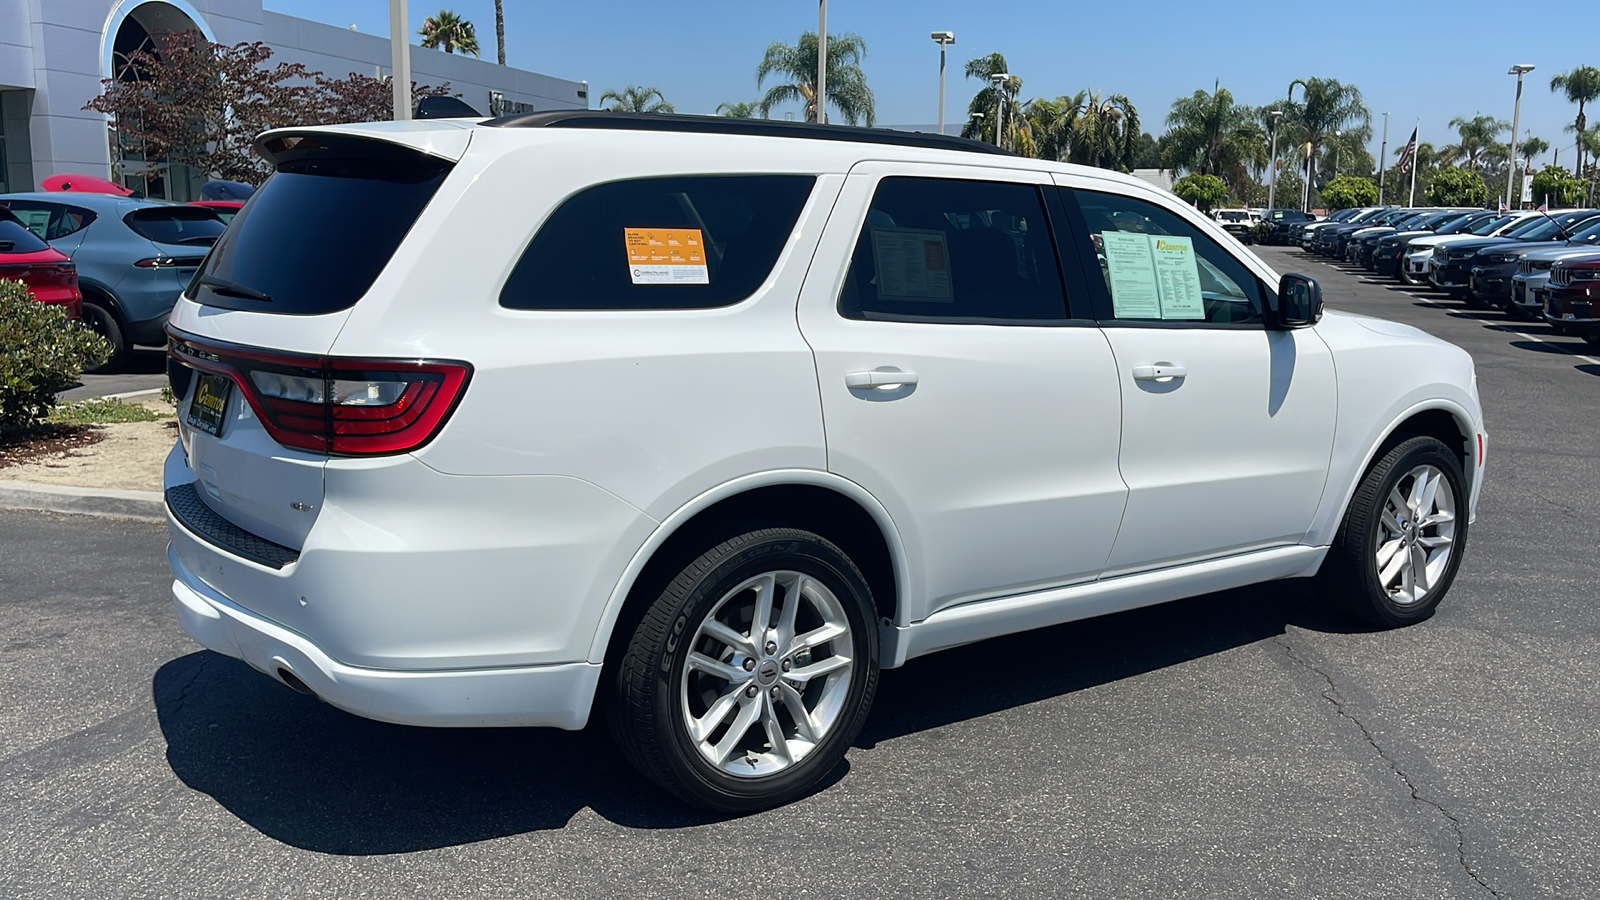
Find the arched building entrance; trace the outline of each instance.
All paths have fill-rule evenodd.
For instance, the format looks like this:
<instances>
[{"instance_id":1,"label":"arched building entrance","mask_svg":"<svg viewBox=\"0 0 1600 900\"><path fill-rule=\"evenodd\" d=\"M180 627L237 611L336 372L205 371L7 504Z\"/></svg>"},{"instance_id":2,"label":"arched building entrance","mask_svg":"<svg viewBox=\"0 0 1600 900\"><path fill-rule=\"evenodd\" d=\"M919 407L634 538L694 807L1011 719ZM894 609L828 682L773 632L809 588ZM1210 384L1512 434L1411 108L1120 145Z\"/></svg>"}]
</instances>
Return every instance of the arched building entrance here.
<instances>
[{"instance_id":1,"label":"arched building entrance","mask_svg":"<svg viewBox=\"0 0 1600 900\"><path fill-rule=\"evenodd\" d=\"M216 41L204 19L186 0L122 0L111 10L102 39L102 78L135 81L140 75L130 59L139 51L160 57L163 36L197 31L207 40ZM140 154L127 152L120 144L114 132L108 135L113 178L128 187L152 197L176 200L196 200L201 179L188 165L166 165L163 161L144 159Z\"/></svg>"}]
</instances>

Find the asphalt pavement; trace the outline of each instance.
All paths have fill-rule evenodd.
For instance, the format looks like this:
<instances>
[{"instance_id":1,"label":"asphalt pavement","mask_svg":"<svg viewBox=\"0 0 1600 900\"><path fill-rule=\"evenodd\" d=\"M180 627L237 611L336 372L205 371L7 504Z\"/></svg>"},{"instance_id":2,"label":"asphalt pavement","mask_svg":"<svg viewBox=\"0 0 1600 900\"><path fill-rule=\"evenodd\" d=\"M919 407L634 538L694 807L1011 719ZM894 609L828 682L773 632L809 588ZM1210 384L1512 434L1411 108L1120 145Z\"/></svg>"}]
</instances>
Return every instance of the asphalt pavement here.
<instances>
[{"instance_id":1,"label":"asphalt pavement","mask_svg":"<svg viewBox=\"0 0 1600 900\"><path fill-rule=\"evenodd\" d=\"M74 401L98 397L159 389L166 385L165 352L160 348L135 347L130 351L128 361L117 373L97 375L89 374L81 375L76 385L57 394L58 401Z\"/></svg>"},{"instance_id":2,"label":"asphalt pavement","mask_svg":"<svg viewBox=\"0 0 1600 900\"><path fill-rule=\"evenodd\" d=\"M1321 279L1330 306L1409 322L1468 348L1476 358L1491 437L1488 480L1459 579L1435 618L1403 631L1369 632L1331 612L1299 581L1256 586L942 652L887 673L865 733L825 790L777 811L735 819L687 811L631 773L599 728L579 733L534 730L425 730L378 724L345 715L187 641L171 616L162 527L109 519L0 511L0 829L0 897L957 897L1600 897L1600 700L1600 612L1595 585L1600 525L1600 367L1581 342L1358 275L1286 250L1260 251L1275 268Z\"/></svg>"}]
</instances>

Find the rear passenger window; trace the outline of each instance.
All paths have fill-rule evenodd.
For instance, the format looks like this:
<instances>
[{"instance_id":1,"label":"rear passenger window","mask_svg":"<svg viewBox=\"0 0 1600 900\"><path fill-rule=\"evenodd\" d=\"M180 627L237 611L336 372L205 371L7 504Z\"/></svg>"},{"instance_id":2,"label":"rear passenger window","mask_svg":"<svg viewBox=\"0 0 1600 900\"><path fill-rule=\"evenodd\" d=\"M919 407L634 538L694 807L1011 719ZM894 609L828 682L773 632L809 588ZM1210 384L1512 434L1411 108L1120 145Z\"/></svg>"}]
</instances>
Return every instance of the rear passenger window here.
<instances>
[{"instance_id":1,"label":"rear passenger window","mask_svg":"<svg viewBox=\"0 0 1600 900\"><path fill-rule=\"evenodd\" d=\"M593 186L567 199L541 227L511 273L500 295L501 306L517 309L570 310L690 309L729 306L748 298L766 280L786 244L816 179L807 175L720 175L671 177L623 181Z\"/></svg>"},{"instance_id":2,"label":"rear passenger window","mask_svg":"<svg viewBox=\"0 0 1600 900\"><path fill-rule=\"evenodd\" d=\"M1076 198L1110 302L1098 304L1098 317L1105 320L1181 323L1242 324L1261 323L1262 295L1259 281L1247 267L1186 219L1154 203L1117 194L1074 190L1069 195Z\"/></svg>"},{"instance_id":3,"label":"rear passenger window","mask_svg":"<svg viewBox=\"0 0 1600 900\"><path fill-rule=\"evenodd\" d=\"M84 228L96 218L96 214L88 209L60 204L19 201L8 201L3 204L30 230L43 240L52 241L68 236Z\"/></svg>"},{"instance_id":4,"label":"rear passenger window","mask_svg":"<svg viewBox=\"0 0 1600 900\"><path fill-rule=\"evenodd\" d=\"M1029 185L1003 182L890 176L879 183L858 240L839 304L841 314L849 318L942 321L1030 321L1066 319L1067 311L1059 270L1039 188Z\"/></svg>"}]
</instances>

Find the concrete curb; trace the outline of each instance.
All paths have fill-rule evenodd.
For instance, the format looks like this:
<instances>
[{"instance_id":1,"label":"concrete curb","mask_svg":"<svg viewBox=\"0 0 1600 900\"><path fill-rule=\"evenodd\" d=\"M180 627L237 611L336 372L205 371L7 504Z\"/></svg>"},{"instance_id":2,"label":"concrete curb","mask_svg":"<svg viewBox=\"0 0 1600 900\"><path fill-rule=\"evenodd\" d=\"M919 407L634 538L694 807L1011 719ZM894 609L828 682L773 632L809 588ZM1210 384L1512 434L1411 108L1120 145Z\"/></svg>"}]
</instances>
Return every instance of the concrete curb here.
<instances>
[{"instance_id":1,"label":"concrete curb","mask_svg":"<svg viewBox=\"0 0 1600 900\"><path fill-rule=\"evenodd\" d=\"M65 486L17 481L0 481L0 508L47 511L158 522L166 521L164 498L160 492Z\"/></svg>"}]
</instances>

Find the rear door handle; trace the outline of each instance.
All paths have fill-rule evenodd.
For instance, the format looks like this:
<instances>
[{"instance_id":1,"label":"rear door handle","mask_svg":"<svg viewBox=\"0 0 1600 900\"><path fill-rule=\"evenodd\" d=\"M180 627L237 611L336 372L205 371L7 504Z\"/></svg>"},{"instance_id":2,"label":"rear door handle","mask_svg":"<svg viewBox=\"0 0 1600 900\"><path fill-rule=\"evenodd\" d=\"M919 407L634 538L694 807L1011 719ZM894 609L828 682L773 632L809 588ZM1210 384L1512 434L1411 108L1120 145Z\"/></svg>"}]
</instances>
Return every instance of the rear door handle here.
<instances>
[{"instance_id":1,"label":"rear door handle","mask_svg":"<svg viewBox=\"0 0 1600 900\"><path fill-rule=\"evenodd\" d=\"M1187 374L1185 366L1180 365L1164 363L1160 364L1136 366L1131 370L1134 380L1149 381L1162 381L1168 379L1185 378Z\"/></svg>"},{"instance_id":2,"label":"rear door handle","mask_svg":"<svg viewBox=\"0 0 1600 900\"><path fill-rule=\"evenodd\" d=\"M891 369L880 369L870 371L849 373L845 375L845 382L848 388L855 390L874 388L885 388L909 386L918 384L918 376L913 372Z\"/></svg>"}]
</instances>

